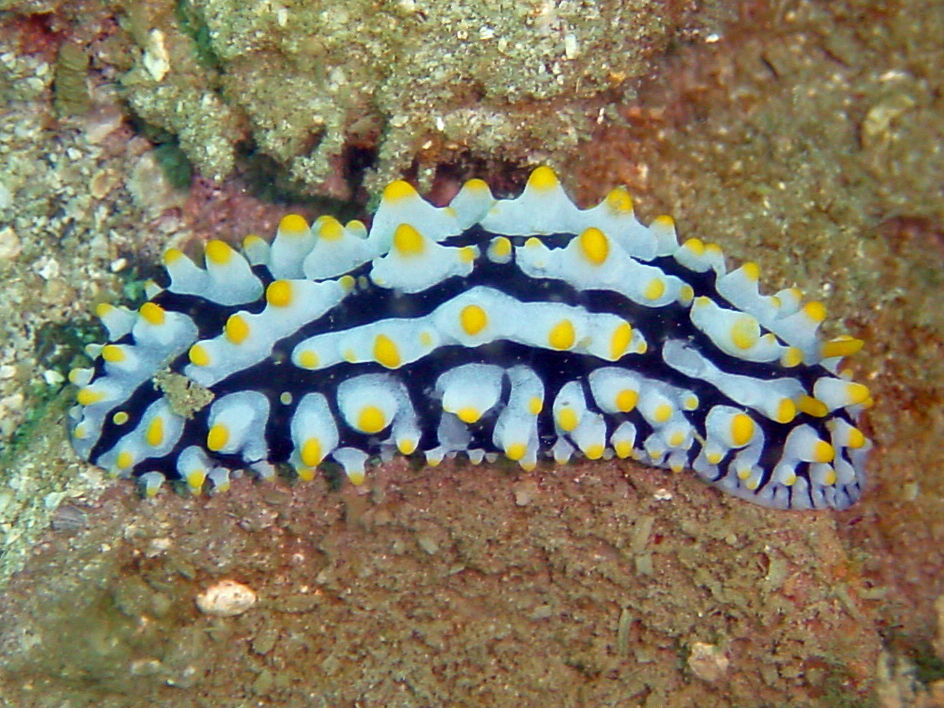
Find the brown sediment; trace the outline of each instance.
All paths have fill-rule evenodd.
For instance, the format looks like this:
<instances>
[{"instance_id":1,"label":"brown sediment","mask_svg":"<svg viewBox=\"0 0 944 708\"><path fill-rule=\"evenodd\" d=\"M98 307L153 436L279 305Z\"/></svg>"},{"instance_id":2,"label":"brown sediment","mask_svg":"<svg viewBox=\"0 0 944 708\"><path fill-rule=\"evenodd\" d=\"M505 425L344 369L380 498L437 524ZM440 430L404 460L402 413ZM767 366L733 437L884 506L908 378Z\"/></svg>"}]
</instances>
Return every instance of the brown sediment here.
<instances>
[{"instance_id":1,"label":"brown sediment","mask_svg":"<svg viewBox=\"0 0 944 708\"><path fill-rule=\"evenodd\" d=\"M87 511L90 528L84 540L55 534L43 543L33 564L7 592L3 607L45 639L27 651L9 652L16 634L0 633L6 669L27 677L33 693L54 695L78 673L108 694L134 693L149 701L171 700L182 684L225 703L249 694L281 704L303 703L313 691L331 703L424 704L480 701L491 705L534 704L553 695L564 704L615 704L629 699L679 705L699 698L701 704L828 700L831 695L866 695L880 643L873 631L874 607L864 600L862 578L847 571L848 560L828 516L766 512L660 471L611 463L583 463L522 473L508 468L445 463L435 470L413 469L402 458L374 471L365 490L330 491L323 479L292 489L237 480L229 493L206 501L170 496L155 504L139 502L127 486L114 489ZM198 614L194 598L221 578L245 584L259 597L255 608L225 622ZM717 647L729 667L705 683L683 666L696 643ZM108 651L93 647L105 626L111 627ZM48 598L31 596L29 587L50 588ZM86 580L55 585L62 573Z\"/></svg>"}]
</instances>

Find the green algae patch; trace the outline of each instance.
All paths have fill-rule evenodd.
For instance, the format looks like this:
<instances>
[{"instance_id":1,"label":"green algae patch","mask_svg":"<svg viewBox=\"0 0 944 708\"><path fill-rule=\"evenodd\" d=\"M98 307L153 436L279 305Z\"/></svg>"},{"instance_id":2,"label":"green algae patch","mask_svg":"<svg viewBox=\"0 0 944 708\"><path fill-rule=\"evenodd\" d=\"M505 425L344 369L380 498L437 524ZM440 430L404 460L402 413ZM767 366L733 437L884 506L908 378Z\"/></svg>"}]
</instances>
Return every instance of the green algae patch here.
<instances>
[{"instance_id":1,"label":"green algae patch","mask_svg":"<svg viewBox=\"0 0 944 708\"><path fill-rule=\"evenodd\" d=\"M178 0L176 7L176 18L181 31L194 41L196 56L204 67L211 69L220 69L220 60L213 48L211 33L200 12L189 0Z\"/></svg>"}]
</instances>

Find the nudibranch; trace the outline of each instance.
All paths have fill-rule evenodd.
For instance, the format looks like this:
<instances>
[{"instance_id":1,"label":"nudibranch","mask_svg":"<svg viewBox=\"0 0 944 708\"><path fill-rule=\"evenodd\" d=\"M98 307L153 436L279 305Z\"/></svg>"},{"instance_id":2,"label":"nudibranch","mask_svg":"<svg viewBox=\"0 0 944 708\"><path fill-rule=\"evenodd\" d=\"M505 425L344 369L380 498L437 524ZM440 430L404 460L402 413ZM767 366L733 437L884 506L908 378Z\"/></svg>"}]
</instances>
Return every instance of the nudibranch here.
<instances>
[{"instance_id":1,"label":"nudibranch","mask_svg":"<svg viewBox=\"0 0 944 708\"><path fill-rule=\"evenodd\" d=\"M673 219L661 216L646 227L635 218L629 193L617 187L597 206L581 210L568 198L552 169L538 167L516 199L495 198L484 180L468 180L447 207L434 207L403 180L388 184L370 226L321 216L310 225L299 215L284 216L271 243L251 234L238 251L219 239L206 243L203 268L175 248L164 253L165 282L149 286L149 300L135 311L119 306L98 306L110 343L87 347L95 365L70 372L79 403L70 412L73 445L80 455L119 477L137 479L149 497L168 479L193 492L226 490L232 475L248 471L265 480L283 471L309 481L323 465L340 465L353 484L363 484L371 460L395 454L422 455L429 467L463 452L474 464L503 455L529 471L546 457L561 466L573 457L628 459L678 472L686 468L721 490L772 508L846 508L860 497L870 442L856 425L860 412L871 404L870 391L839 367L842 359L860 349L863 341L845 336L826 341L817 333L826 309L791 287L771 296L760 294L758 265L749 262L729 271L720 247L693 237L679 245Z\"/></svg>"}]
</instances>

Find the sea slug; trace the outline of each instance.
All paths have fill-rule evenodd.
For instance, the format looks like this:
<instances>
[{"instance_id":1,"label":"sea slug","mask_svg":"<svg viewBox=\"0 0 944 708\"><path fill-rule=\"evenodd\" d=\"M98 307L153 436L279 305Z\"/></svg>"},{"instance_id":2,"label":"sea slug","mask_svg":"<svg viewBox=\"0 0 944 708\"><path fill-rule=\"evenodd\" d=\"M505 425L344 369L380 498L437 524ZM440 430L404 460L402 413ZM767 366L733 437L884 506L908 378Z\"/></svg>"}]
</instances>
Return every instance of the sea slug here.
<instances>
[{"instance_id":1,"label":"sea slug","mask_svg":"<svg viewBox=\"0 0 944 708\"><path fill-rule=\"evenodd\" d=\"M793 288L769 296L758 293L759 268L751 262L729 271L720 247L693 237L679 246L672 218L661 216L645 227L635 218L629 193L617 187L597 206L581 210L569 200L552 169L538 167L517 199L496 199L484 181L469 180L446 208L433 207L403 180L388 185L370 226L322 216L310 226L297 214L283 217L273 242L248 235L240 253L219 239L207 242L203 269L175 248L164 253L166 277L137 311L110 305L98 306L110 343L88 347L94 367L71 371L79 402L70 413L74 449L118 477L136 477L149 497L169 478L193 492L226 489L233 472L273 478L281 468L306 481L324 464L339 464L353 484L363 483L370 458L422 454L431 467L461 451L476 463L502 454L529 470L545 457L564 465L571 457L626 458L675 471L686 469L727 492L773 508L845 508L859 499L864 483L864 463L871 444L856 425L860 411L871 404L870 391L839 369L840 360L861 348L862 341L847 336L825 341L817 334L826 310Z\"/></svg>"}]
</instances>

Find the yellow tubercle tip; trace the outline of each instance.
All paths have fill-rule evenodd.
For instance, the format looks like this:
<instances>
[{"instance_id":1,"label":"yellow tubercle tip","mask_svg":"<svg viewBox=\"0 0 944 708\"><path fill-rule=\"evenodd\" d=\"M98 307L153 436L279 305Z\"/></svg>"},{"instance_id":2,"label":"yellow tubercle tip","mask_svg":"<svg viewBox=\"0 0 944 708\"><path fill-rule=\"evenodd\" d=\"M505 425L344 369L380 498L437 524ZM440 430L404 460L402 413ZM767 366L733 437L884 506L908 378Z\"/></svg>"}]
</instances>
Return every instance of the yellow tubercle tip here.
<instances>
[{"instance_id":1,"label":"yellow tubercle tip","mask_svg":"<svg viewBox=\"0 0 944 708\"><path fill-rule=\"evenodd\" d=\"M788 398L780 399L774 419L778 422L783 424L791 422L796 417L797 411L796 406L793 400Z\"/></svg>"},{"instance_id":2,"label":"yellow tubercle tip","mask_svg":"<svg viewBox=\"0 0 944 708\"><path fill-rule=\"evenodd\" d=\"M660 215L653 220L652 225L662 229L667 229L675 230L675 221L673 217L669 215Z\"/></svg>"},{"instance_id":3,"label":"yellow tubercle tip","mask_svg":"<svg viewBox=\"0 0 944 708\"><path fill-rule=\"evenodd\" d=\"M266 299L268 304L277 307L286 307L292 303L292 286L290 281L286 280L275 280L266 288Z\"/></svg>"},{"instance_id":4,"label":"yellow tubercle tip","mask_svg":"<svg viewBox=\"0 0 944 708\"><path fill-rule=\"evenodd\" d=\"M676 448L682 445L685 439L685 434L681 431L676 430L672 433L668 441L669 447Z\"/></svg>"},{"instance_id":5,"label":"yellow tubercle tip","mask_svg":"<svg viewBox=\"0 0 944 708\"><path fill-rule=\"evenodd\" d=\"M740 447L748 444L752 438L754 433L754 422L748 415L740 413L733 416L731 423L731 439L735 446Z\"/></svg>"},{"instance_id":6,"label":"yellow tubercle tip","mask_svg":"<svg viewBox=\"0 0 944 708\"><path fill-rule=\"evenodd\" d=\"M631 412L637 404L638 400L638 391L631 389L623 389L617 393L615 401L617 409L625 413Z\"/></svg>"},{"instance_id":7,"label":"yellow tubercle tip","mask_svg":"<svg viewBox=\"0 0 944 708\"><path fill-rule=\"evenodd\" d=\"M625 440L614 443L614 449L618 457L622 459L626 459L632 455L632 446L626 441Z\"/></svg>"},{"instance_id":8,"label":"yellow tubercle tip","mask_svg":"<svg viewBox=\"0 0 944 708\"><path fill-rule=\"evenodd\" d=\"M434 339L432 333L425 330L420 333L419 339L424 348L429 349L433 347Z\"/></svg>"},{"instance_id":9,"label":"yellow tubercle tip","mask_svg":"<svg viewBox=\"0 0 944 708\"><path fill-rule=\"evenodd\" d=\"M410 455L416 450L417 444L417 440L410 438L402 438L397 441L397 446L400 453L404 455Z\"/></svg>"},{"instance_id":10,"label":"yellow tubercle tip","mask_svg":"<svg viewBox=\"0 0 944 708\"><path fill-rule=\"evenodd\" d=\"M76 395L76 399L79 404L83 406L88 406L103 400L105 399L105 395L102 391L89 388L81 388Z\"/></svg>"},{"instance_id":11,"label":"yellow tubercle tip","mask_svg":"<svg viewBox=\"0 0 944 708\"><path fill-rule=\"evenodd\" d=\"M469 335L474 335L479 333L487 325L488 319L487 314L483 308L477 305L472 304L464 307L460 313L460 323L463 330Z\"/></svg>"},{"instance_id":12,"label":"yellow tubercle tip","mask_svg":"<svg viewBox=\"0 0 944 708\"><path fill-rule=\"evenodd\" d=\"M402 223L396 228L393 238L393 247L399 255L408 257L421 255L425 249L425 239L419 231L411 225L406 223Z\"/></svg>"},{"instance_id":13,"label":"yellow tubercle tip","mask_svg":"<svg viewBox=\"0 0 944 708\"><path fill-rule=\"evenodd\" d=\"M848 436L847 447L854 449L859 449L865 446L866 442L866 439L862 431L855 427L849 427Z\"/></svg>"},{"instance_id":14,"label":"yellow tubercle tip","mask_svg":"<svg viewBox=\"0 0 944 708\"><path fill-rule=\"evenodd\" d=\"M606 260L610 252L609 240L599 228L591 227L584 230L579 237L579 244L580 250L586 260L593 266L601 266Z\"/></svg>"},{"instance_id":15,"label":"yellow tubercle tip","mask_svg":"<svg viewBox=\"0 0 944 708\"><path fill-rule=\"evenodd\" d=\"M803 310L809 319L816 323L820 323L826 319L827 314L825 306L820 301L810 301L804 305Z\"/></svg>"},{"instance_id":16,"label":"yellow tubercle tip","mask_svg":"<svg viewBox=\"0 0 944 708\"><path fill-rule=\"evenodd\" d=\"M281 218L278 228L278 233L286 235L295 236L302 235L308 232L309 226L305 218L297 214L287 214Z\"/></svg>"},{"instance_id":17,"label":"yellow tubercle tip","mask_svg":"<svg viewBox=\"0 0 944 708\"><path fill-rule=\"evenodd\" d=\"M214 239L207 242L205 249L205 255L208 263L222 266L227 264L234 255L234 250L228 244L221 240Z\"/></svg>"},{"instance_id":18,"label":"yellow tubercle tip","mask_svg":"<svg viewBox=\"0 0 944 708\"><path fill-rule=\"evenodd\" d=\"M295 468L296 473L300 481L306 482L311 481L314 479L317 470L311 467L306 467L302 465Z\"/></svg>"},{"instance_id":19,"label":"yellow tubercle tip","mask_svg":"<svg viewBox=\"0 0 944 708\"><path fill-rule=\"evenodd\" d=\"M180 250L176 248L168 248L163 255L163 261L166 266L170 266L174 263L179 261L185 257L184 253Z\"/></svg>"},{"instance_id":20,"label":"yellow tubercle tip","mask_svg":"<svg viewBox=\"0 0 944 708\"><path fill-rule=\"evenodd\" d=\"M473 178L466 181L463 186L463 189L475 191L490 191L487 182L479 178Z\"/></svg>"},{"instance_id":21,"label":"yellow tubercle tip","mask_svg":"<svg viewBox=\"0 0 944 708\"><path fill-rule=\"evenodd\" d=\"M230 342L238 345L244 342L250 335L250 328L245 318L238 313L229 316L224 326L225 335Z\"/></svg>"},{"instance_id":22,"label":"yellow tubercle tip","mask_svg":"<svg viewBox=\"0 0 944 708\"><path fill-rule=\"evenodd\" d=\"M242 239L242 246L245 251L256 247L260 245L267 245L267 241L256 234L249 234Z\"/></svg>"},{"instance_id":23,"label":"yellow tubercle tip","mask_svg":"<svg viewBox=\"0 0 944 708\"><path fill-rule=\"evenodd\" d=\"M705 249L707 253L718 256L723 256L723 250L718 244L709 242L705 244Z\"/></svg>"},{"instance_id":24,"label":"yellow tubercle tip","mask_svg":"<svg viewBox=\"0 0 944 708\"><path fill-rule=\"evenodd\" d=\"M113 415L112 420L113 423L120 426L126 424L130 418L130 415L125 411L118 411Z\"/></svg>"},{"instance_id":25,"label":"yellow tubercle tip","mask_svg":"<svg viewBox=\"0 0 944 708\"><path fill-rule=\"evenodd\" d=\"M341 239L344 234L344 228L338 220L330 216L326 216L321 219L319 223L318 235L321 239L329 241L336 241Z\"/></svg>"},{"instance_id":26,"label":"yellow tubercle tip","mask_svg":"<svg viewBox=\"0 0 944 708\"><path fill-rule=\"evenodd\" d=\"M156 416L152 420L147 429L145 436L146 442L152 447L157 447L161 445L164 439L164 421L160 416Z\"/></svg>"},{"instance_id":27,"label":"yellow tubercle tip","mask_svg":"<svg viewBox=\"0 0 944 708\"><path fill-rule=\"evenodd\" d=\"M680 287L679 294L679 302L684 306L690 305L694 297L694 289L689 284L684 284Z\"/></svg>"},{"instance_id":28,"label":"yellow tubercle tip","mask_svg":"<svg viewBox=\"0 0 944 708\"><path fill-rule=\"evenodd\" d=\"M203 485L206 479L206 472L203 468L198 468L187 473L186 477L186 481L189 491L194 494L199 494L202 490Z\"/></svg>"},{"instance_id":29,"label":"yellow tubercle tip","mask_svg":"<svg viewBox=\"0 0 944 708\"><path fill-rule=\"evenodd\" d=\"M392 203L400 201L405 199L418 197L417 191L407 182L403 180L397 180L387 185L384 189L382 197L383 201Z\"/></svg>"},{"instance_id":30,"label":"yellow tubercle tip","mask_svg":"<svg viewBox=\"0 0 944 708\"><path fill-rule=\"evenodd\" d=\"M387 426L387 422L384 413L378 406L368 405L362 408L358 416L356 427L361 431L368 434L378 433Z\"/></svg>"},{"instance_id":31,"label":"yellow tubercle tip","mask_svg":"<svg viewBox=\"0 0 944 708\"><path fill-rule=\"evenodd\" d=\"M225 447L229 439L229 431L223 424L217 423L208 431L206 444L209 451L217 452Z\"/></svg>"},{"instance_id":32,"label":"yellow tubercle tip","mask_svg":"<svg viewBox=\"0 0 944 708\"><path fill-rule=\"evenodd\" d=\"M567 319L563 319L553 326L550 331L548 337L548 341L551 347L558 350L569 350L574 344L576 340L576 334L572 322Z\"/></svg>"},{"instance_id":33,"label":"yellow tubercle tip","mask_svg":"<svg viewBox=\"0 0 944 708\"><path fill-rule=\"evenodd\" d=\"M816 417L825 417L830 411L823 402L813 397L806 395L801 395L796 402L798 410L809 415Z\"/></svg>"},{"instance_id":34,"label":"yellow tubercle tip","mask_svg":"<svg viewBox=\"0 0 944 708\"><path fill-rule=\"evenodd\" d=\"M379 334L375 339L374 343L373 354L375 360L383 366L389 369L395 369L402 365L402 361L399 349L394 341L388 336L384 334Z\"/></svg>"},{"instance_id":35,"label":"yellow tubercle tip","mask_svg":"<svg viewBox=\"0 0 944 708\"><path fill-rule=\"evenodd\" d=\"M721 453L716 451L706 453L706 458L709 463L715 465L719 463L723 457Z\"/></svg>"},{"instance_id":36,"label":"yellow tubercle tip","mask_svg":"<svg viewBox=\"0 0 944 708\"><path fill-rule=\"evenodd\" d=\"M507 238L503 236L500 236L493 239L491 243L492 254L498 257L506 257L511 254L512 246L511 241Z\"/></svg>"},{"instance_id":37,"label":"yellow tubercle tip","mask_svg":"<svg viewBox=\"0 0 944 708\"><path fill-rule=\"evenodd\" d=\"M112 304L103 302L98 304L95 308L95 312L96 316L100 319L104 319L110 315L116 308Z\"/></svg>"},{"instance_id":38,"label":"yellow tubercle tip","mask_svg":"<svg viewBox=\"0 0 944 708\"><path fill-rule=\"evenodd\" d=\"M543 400L536 396L530 399L528 403L528 408L531 415L538 415L543 409Z\"/></svg>"},{"instance_id":39,"label":"yellow tubercle tip","mask_svg":"<svg viewBox=\"0 0 944 708\"><path fill-rule=\"evenodd\" d=\"M850 401L849 405L858 405L865 404L871 397L870 391L868 387L862 384L853 382L849 382L847 385L847 395Z\"/></svg>"},{"instance_id":40,"label":"yellow tubercle tip","mask_svg":"<svg viewBox=\"0 0 944 708\"><path fill-rule=\"evenodd\" d=\"M474 407L464 407L456 411L456 416L465 423L470 424L477 422L483 413Z\"/></svg>"},{"instance_id":41,"label":"yellow tubercle tip","mask_svg":"<svg viewBox=\"0 0 944 708\"><path fill-rule=\"evenodd\" d=\"M211 359L205 348L201 344L197 343L190 348L188 355L190 362L196 366L206 367L210 365Z\"/></svg>"},{"instance_id":42,"label":"yellow tubercle tip","mask_svg":"<svg viewBox=\"0 0 944 708\"><path fill-rule=\"evenodd\" d=\"M536 190L545 191L553 189L559 185L559 181L555 173L550 167L544 166L540 166L533 170L528 179L527 183L527 187Z\"/></svg>"},{"instance_id":43,"label":"yellow tubercle tip","mask_svg":"<svg viewBox=\"0 0 944 708\"><path fill-rule=\"evenodd\" d=\"M536 461L530 460L524 461L526 460L519 460L519 465L522 470L526 472L530 472L536 468Z\"/></svg>"},{"instance_id":44,"label":"yellow tubercle tip","mask_svg":"<svg viewBox=\"0 0 944 708\"><path fill-rule=\"evenodd\" d=\"M665 292L666 288L665 281L660 278L653 278L646 286L643 292L644 297L649 300L658 300Z\"/></svg>"},{"instance_id":45,"label":"yellow tubercle tip","mask_svg":"<svg viewBox=\"0 0 944 708\"><path fill-rule=\"evenodd\" d=\"M744 350L748 350L754 347L757 343L760 337L760 330L758 321L753 317L749 315L745 315L736 318L731 327L730 334L731 341L739 349Z\"/></svg>"},{"instance_id":46,"label":"yellow tubercle tip","mask_svg":"<svg viewBox=\"0 0 944 708\"><path fill-rule=\"evenodd\" d=\"M348 478L354 486L361 486L364 484L366 477L365 472L361 470L353 470L347 473Z\"/></svg>"},{"instance_id":47,"label":"yellow tubercle tip","mask_svg":"<svg viewBox=\"0 0 944 708\"><path fill-rule=\"evenodd\" d=\"M560 428L566 432L571 432L577 428L579 421L577 414L572 408L562 408L557 415L557 423Z\"/></svg>"},{"instance_id":48,"label":"yellow tubercle tip","mask_svg":"<svg viewBox=\"0 0 944 708\"><path fill-rule=\"evenodd\" d=\"M823 463L831 462L834 458L835 453L832 445L822 440L817 440L814 444L812 456L814 462Z\"/></svg>"},{"instance_id":49,"label":"yellow tubercle tip","mask_svg":"<svg viewBox=\"0 0 944 708\"><path fill-rule=\"evenodd\" d=\"M611 190L607 195L605 199L606 205L612 213L619 214L632 214L634 209L632 197L626 189L621 187L618 187Z\"/></svg>"},{"instance_id":50,"label":"yellow tubercle tip","mask_svg":"<svg viewBox=\"0 0 944 708\"><path fill-rule=\"evenodd\" d=\"M703 241L698 238L689 238L684 242L683 247L690 251L695 256L700 256L704 255L706 249Z\"/></svg>"},{"instance_id":51,"label":"yellow tubercle tip","mask_svg":"<svg viewBox=\"0 0 944 708\"><path fill-rule=\"evenodd\" d=\"M632 336L632 328L629 323L623 322L615 328L611 337L610 348L610 359L613 361L620 359L626 352L631 342Z\"/></svg>"},{"instance_id":52,"label":"yellow tubercle tip","mask_svg":"<svg viewBox=\"0 0 944 708\"><path fill-rule=\"evenodd\" d=\"M799 365L804 360L804 354L802 350L796 347L786 347L781 356L780 361L781 365L787 368L792 368Z\"/></svg>"},{"instance_id":53,"label":"yellow tubercle tip","mask_svg":"<svg viewBox=\"0 0 944 708\"><path fill-rule=\"evenodd\" d=\"M656 407L653 413L653 417L657 423L666 423L672 417L673 409L671 405L667 403L659 403Z\"/></svg>"},{"instance_id":54,"label":"yellow tubercle tip","mask_svg":"<svg viewBox=\"0 0 944 708\"><path fill-rule=\"evenodd\" d=\"M738 478L742 480L746 480L751 474L751 467L742 467L737 469L736 473Z\"/></svg>"},{"instance_id":55,"label":"yellow tubercle tip","mask_svg":"<svg viewBox=\"0 0 944 708\"><path fill-rule=\"evenodd\" d=\"M316 467L323 460L323 453L321 443L319 439L315 437L311 437L306 439L301 448L299 455L303 464L310 468Z\"/></svg>"},{"instance_id":56,"label":"yellow tubercle tip","mask_svg":"<svg viewBox=\"0 0 944 708\"><path fill-rule=\"evenodd\" d=\"M537 248L542 246L543 242L539 238L532 236L527 239L524 244L524 248Z\"/></svg>"},{"instance_id":57,"label":"yellow tubercle tip","mask_svg":"<svg viewBox=\"0 0 944 708\"><path fill-rule=\"evenodd\" d=\"M165 310L158 305L152 302L146 302L138 310L140 316L151 325L158 326L164 324L165 320Z\"/></svg>"},{"instance_id":58,"label":"yellow tubercle tip","mask_svg":"<svg viewBox=\"0 0 944 708\"><path fill-rule=\"evenodd\" d=\"M584 454L588 459L593 460L599 459L603 456L604 450L604 446L599 444L591 444L586 447L583 451Z\"/></svg>"},{"instance_id":59,"label":"yellow tubercle tip","mask_svg":"<svg viewBox=\"0 0 944 708\"><path fill-rule=\"evenodd\" d=\"M750 281L757 282L760 277L760 269L757 263L753 262L747 262L742 265L741 270L744 276Z\"/></svg>"},{"instance_id":60,"label":"yellow tubercle tip","mask_svg":"<svg viewBox=\"0 0 944 708\"><path fill-rule=\"evenodd\" d=\"M103 347L101 351L101 356L106 362L115 363L119 363L125 361L126 357L124 350L120 345L108 344Z\"/></svg>"},{"instance_id":61,"label":"yellow tubercle tip","mask_svg":"<svg viewBox=\"0 0 944 708\"><path fill-rule=\"evenodd\" d=\"M460 249L459 254L459 258L460 262L468 264L474 262L478 254L476 247L470 246L465 246Z\"/></svg>"},{"instance_id":62,"label":"yellow tubercle tip","mask_svg":"<svg viewBox=\"0 0 944 708\"><path fill-rule=\"evenodd\" d=\"M845 336L838 337L822 344L821 353L822 358L845 357L853 355L863 348L864 341L852 337Z\"/></svg>"},{"instance_id":63,"label":"yellow tubercle tip","mask_svg":"<svg viewBox=\"0 0 944 708\"><path fill-rule=\"evenodd\" d=\"M134 457L129 451L123 450L117 455L115 465L119 468L123 470L131 468L134 463Z\"/></svg>"},{"instance_id":64,"label":"yellow tubercle tip","mask_svg":"<svg viewBox=\"0 0 944 708\"><path fill-rule=\"evenodd\" d=\"M514 461L519 461L524 457L527 451L527 447L524 443L516 442L508 445L505 449L505 456Z\"/></svg>"},{"instance_id":65,"label":"yellow tubercle tip","mask_svg":"<svg viewBox=\"0 0 944 708\"><path fill-rule=\"evenodd\" d=\"M338 281L342 288L345 292L349 292L353 289L356 284L356 281L354 277L346 274L340 277Z\"/></svg>"},{"instance_id":66,"label":"yellow tubercle tip","mask_svg":"<svg viewBox=\"0 0 944 708\"><path fill-rule=\"evenodd\" d=\"M319 365L319 358L316 352L309 350L304 350L298 354L298 362L301 367L308 369L317 369Z\"/></svg>"}]
</instances>

